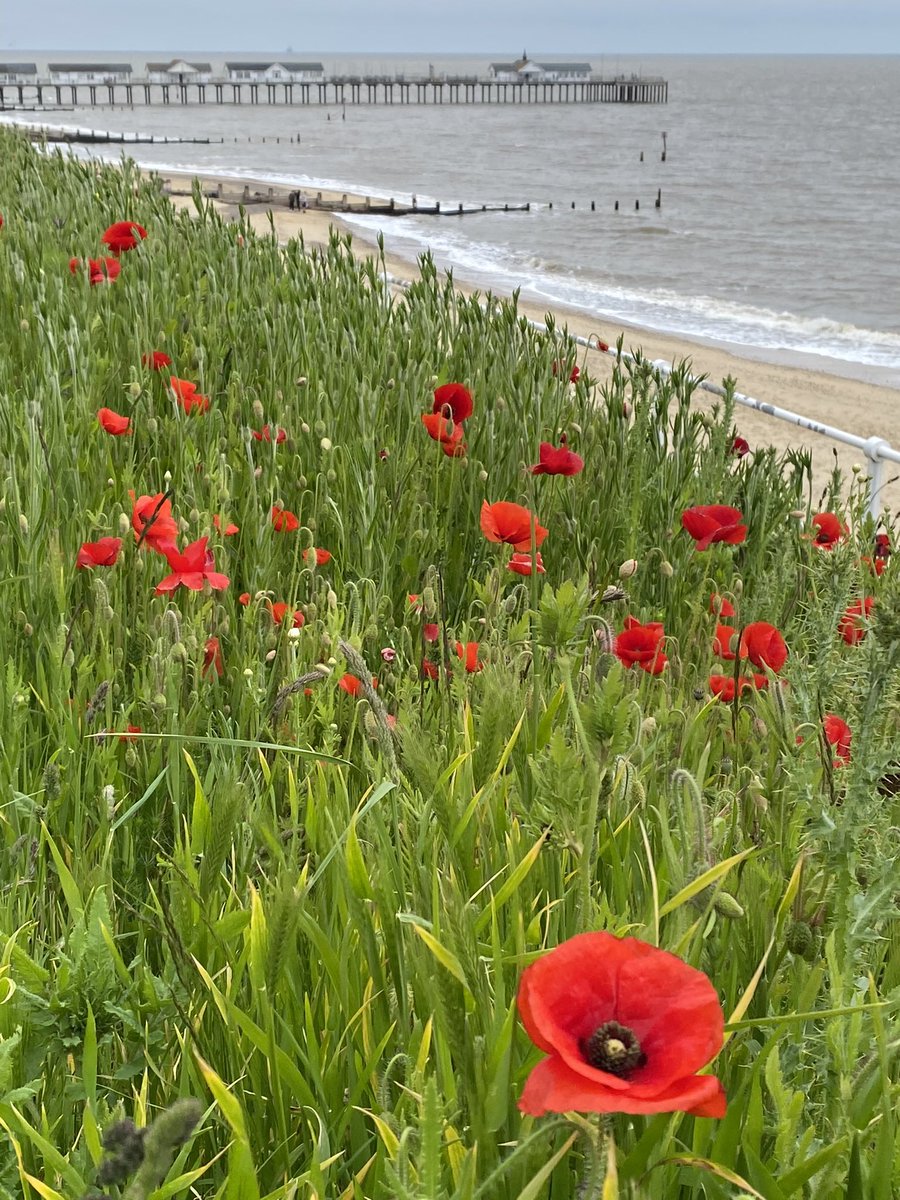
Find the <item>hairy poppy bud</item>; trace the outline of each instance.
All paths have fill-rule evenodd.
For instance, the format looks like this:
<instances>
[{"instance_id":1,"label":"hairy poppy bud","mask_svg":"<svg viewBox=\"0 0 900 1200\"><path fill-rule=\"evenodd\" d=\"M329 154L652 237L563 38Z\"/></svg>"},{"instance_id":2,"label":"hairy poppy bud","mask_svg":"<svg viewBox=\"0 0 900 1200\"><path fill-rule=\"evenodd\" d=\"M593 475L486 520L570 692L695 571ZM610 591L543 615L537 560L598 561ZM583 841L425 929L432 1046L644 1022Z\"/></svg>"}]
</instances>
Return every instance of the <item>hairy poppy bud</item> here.
<instances>
[{"instance_id":1,"label":"hairy poppy bud","mask_svg":"<svg viewBox=\"0 0 900 1200\"><path fill-rule=\"evenodd\" d=\"M155 708L161 709L165 709L167 705L167 700L164 694L158 693L153 697L151 702Z\"/></svg>"},{"instance_id":2,"label":"hairy poppy bud","mask_svg":"<svg viewBox=\"0 0 900 1200\"><path fill-rule=\"evenodd\" d=\"M620 566L618 573L620 579L624 580L633 577L636 573L638 569L638 561L632 558L624 561Z\"/></svg>"},{"instance_id":3,"label":"hairy poppy bud","mask_svg":"<svg viewBox=\"0 0 900 1200\"><path fill-rule=\"evenodd\" d=\"M332 612L337 608L337 597L335 592L330 587L326 595L326 602L328 607Z\"/></svg>"},{"instance_id":4,"label":"hairy poppy bud","mask_svg":"<svg viewBox=\"0 0 900 1200\"><path fill-rule=\"evenodd\" d=\"M317 436L321 438L325 436L327 428L323 420L320 419L315 422L314 428Z\"/></svg>"},{"instance_id":5,"label":"hairy poppy bud","mask_svg":"<svg viewBox=\"0 0 900 1200\"><path fill-rule=\"evenodd\" d=\"M142 389L141 385L138 381L133 381L129 384L128 391L132 399L136 399L141 395Z\"/></svg>"},{"instance_id":6,"label":"hairy poppy bud","mask_svg":"<svg viewBox=\"0 0 900 1200\"><path fill-rule=\"evenodd\" d=\"M28 332L30 328L29 322L25 319L20 320L20 329L24 332Z\"/></svg>"},{"instance_id":7,"label":"hairy poppy bud","mask_svg":"<svg viewBox=\"0 0 900 1200\"><path fill-rule=\"evenodd\" d=\"M253 401L252 410L255 421L261 425L264 421L264 409L262 403L257 399Z\"/></svg>"},{"instance_id":8,"label":"hairy poppy bud","mask_svg":"<svg viewBox=\"0 0 900 1200\"><path fill-rule=\"evenodd\" d=\"M745 915L744 910L735 897L726 892L721 891L716 894L713 903L714 910L721 916L730 919L740 919Z\"/></svg>"},{"instance_id":9,"label":"hairy poppy bud","mask_svg":"<svg viewBox=\"0 0 900 1200\"><path fill-rule=\"evenodd\" d=\"M806 517L806 510L796 509L791 511L787 514L792 518L798 520L805 521Z\"/></svg>"},{"instance_id":10,"label":"hairy poppy bud","mask_svg":"<svg viewBox=\"0 0 900 1200\"><path fill-rule=\"evenodd\" d=\"M273 661L277 654L277 650L273 649L268 651L265 657L265 661L268 663Z\"/></svg>"},{"instance_id":11,"label":"hairy poppy bud","mask_svg":"<svg viewBox=\"0 0 900 1200\"><path fill-rule=\"evenodd\" d=\"M189 520L192 524L196 524L200 520L200 515L199 511L194 507L189 514Z\"/></svg>"},{"instance_id":12,"label":"hairy poppy bud","mask_svg":"<svg viewBox=\"0 0 900 1200\"><path fill-rule=\"evenodd\" d=\"M785 943L787 948L791 953L808 961L815 957L816 943L815 934L807 923L800 921L794 921L788 926L785 937Z\"/></svg>"},{"instance_id":13,"label":"hairy poppy bud","mask_svg":"<svg viewBox=\"0 0 900 1200\"><path fill-rule=\"evenodd\" d=\"M736 597L741 597L743 590L743 580L739 578L734 581L733 587L733 591Z\"/></svg>"},{"instance_id":14,"label":"hairy poppy bud","mask_svg":"<svg viewBox=\"0 0 900 1200\"><path fill-rule=\"evenodd\" d=\"M660 564L660 574L665 578L671 578L674 574L674 568L668 560L663 560Z\"/></svg>"},{"instance_id":15,"label":"hairy poppy bud","mask_svg":"<svg viewBox=\"0 0 900 1200\"><path fill-rule=\"evenodd\" d=\"M310 427L306 421L302 422L300 427L303 434L308 434L310 431Z\"/></svg>"},{"instance_id":16,"label":"hairy poppy bud","mask_svg":"<svg viewBox=\"0 0 900 1200\"><path fill-rule=\"evenodd\" d=\"M23 627L23 632L24 636L28 637L32 636L34 631L33 627L30 623L26 623Z\"/></svg>"},{"instance_id":17,"label":"hairy poppy bud","mask_svg":"<svg viewBox=\"0 0 900 1200\"><path fill-rule=\"evenodd\" d=\"M646 718L641 722L640 731L642 737L651 737L657 732L657 722L655 718L651 716Z\"/></svg>"},{"instance_id":18,"label":"hairy poppy bud","mask_svg":"<svg viewBox=\"0 0 900 1200\"><path fill-rule=\"evenodd\" d=\"M333 448L333 444L331 440L327 437L323 437L320 441L320 448L325 452L329 451Z\"/></svg>"},{"instance_id":19,"label":"hairy poppy bud","mask_svg":"<svg viewBox=\"0 0 900 1200\"><path fill-rule=\"evenodd\" d=\"M515 613L518 606L518 601L515 592L506 598L503 607L506 614L511 616Z\"/></svg>"},{"instance_id":20,"label":"hairy poppy bud","mask_svg":"<svg viewBox=\"0 0 900 1200\"><path fill-rule=\"evenodd\" d=\"M422 596L422 605L424 614L430 617L436 614L437 608L434 591L429 585L423 589Z\"/></svg>"},{"instance_id":21,"label":"hairy poppy bud","mask_svg":"<svg viewBox=\"0 0 900 1200\"><path fill-rule=\"evenodd\" d=\"M19 525L21 533L24 535L28 535L29 525L28 520L25 514L19 513Z\"/></svg>"},{"instance_id":22,"label":"hairy poppy bud","mask_svg":"<svg viewBox=\"0 0 900 1200\"><path fill-rule=\"evenodd\" d=\"M299 376L295 382L297 387L305 387L308 382L307 377L303 376ZM308 433L308 428L303 431Z\"/></svg>"},{"instance_id":23,"label":"hairy poppy bud","mask_svg":"<svg viewBox=\"0 0 900 1200\"><path fill-rule=\"evenodd\" d=\"M482 468L479 472L479 480L482 482L486 482L488 479L488 472Z\"/></svg>"}]
</instances>

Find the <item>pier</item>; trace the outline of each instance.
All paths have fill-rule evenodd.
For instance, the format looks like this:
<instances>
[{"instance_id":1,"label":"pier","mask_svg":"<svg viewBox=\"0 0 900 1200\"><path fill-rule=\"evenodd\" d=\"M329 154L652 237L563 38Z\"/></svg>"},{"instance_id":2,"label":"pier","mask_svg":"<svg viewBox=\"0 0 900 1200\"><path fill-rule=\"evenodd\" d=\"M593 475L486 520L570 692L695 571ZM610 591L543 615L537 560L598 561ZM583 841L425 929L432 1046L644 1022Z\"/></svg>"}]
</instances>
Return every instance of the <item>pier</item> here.
<instances>
[{"instance_id":1,"label":"pier","mask_svg":"<svg viewBox=\"0 0 900 1200\"><path fill-rule=\"evenodd\" d=\"M239 80L231 78L183 79L166 83L138 78L89 79L82 82L35 78L4 82L0 74L0 110L63 107L230 105L330 106L361 105L432 105L665 104L668 99L668 82L660 77L592 77L574 80L531 79L509 80L471 76L410 77L402 76L335 76L313 80Z\"/></svg>"}]
</instances>

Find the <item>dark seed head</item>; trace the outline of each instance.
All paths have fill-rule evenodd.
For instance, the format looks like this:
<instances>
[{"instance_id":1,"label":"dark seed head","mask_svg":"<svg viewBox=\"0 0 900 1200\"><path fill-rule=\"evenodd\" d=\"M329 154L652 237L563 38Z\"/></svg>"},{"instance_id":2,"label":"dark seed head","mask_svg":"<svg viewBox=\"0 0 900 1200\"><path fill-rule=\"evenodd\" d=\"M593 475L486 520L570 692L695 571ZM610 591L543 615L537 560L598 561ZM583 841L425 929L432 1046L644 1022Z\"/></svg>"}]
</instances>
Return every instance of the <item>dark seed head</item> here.
<instances>
[{"instance_id":1,"label":"dark seed head","mask_svg":"<svg viewBox=\"0 0 900 1200\"><path fill-rule=\"evenodd\" d=\"M588 1039L582 1042L581 1049L586 1061L592 1066L625 1079L632 1070L646 1062L646 1057L642 1052L638 1039L631 1030L615 1021L609 1021L600 1026Z\"/></svg>"}]
</instances>

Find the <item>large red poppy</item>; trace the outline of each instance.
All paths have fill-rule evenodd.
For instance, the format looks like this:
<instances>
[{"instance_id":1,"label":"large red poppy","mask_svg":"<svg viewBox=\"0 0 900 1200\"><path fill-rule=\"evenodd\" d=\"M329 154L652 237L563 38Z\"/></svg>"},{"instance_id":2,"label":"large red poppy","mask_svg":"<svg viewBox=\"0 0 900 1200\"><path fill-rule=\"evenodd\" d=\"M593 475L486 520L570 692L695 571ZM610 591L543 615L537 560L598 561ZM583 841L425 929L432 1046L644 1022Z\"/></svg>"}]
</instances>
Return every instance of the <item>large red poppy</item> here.
<instances>
[{"instance_id":1,"label":"large red poppy","mask_svg":"<svg viewBox=\"0 0 900 1200\"><path fill-rule=\"evenodd\" d=\"M132 431L129 417L121 415L108 408L104 407L97 411L97 418L104 431L113 436L129 435Z\"/></svg>"},{"instance_id":2,"label":"large red poppy","mask_svg":"<svg viewBox=\"0 0 900 1200\"><path fill-rule=\"evenodd\" d=\"M708 506L697 506L684 510L681 517L683 527L695 541L697 551L705 551L712 543L723 542L730 544L740 544L746 539L747 527L741 523L743 519L741 512L735 508L723 505L710 505Z\"/></svg>"},{"instance_id":3,"label":"large red poppy","mask_svg":"<svg viewBox=\"0 0 900 1200\"><path fill-rule=\"evenodd\" d=\"M431 413L421 415L422 423L433 440L439 441L445 453L452 457L464 455L466 449L462 442L463 432L463 426L459 423L454 423L452 419L440 413Z\"/></svg>"},{"instance_id":4,"label":"large red poppy","mask_svg":"<svg viewBox=\"0 0 900 1200\"><path fill-rule=\"evenodd\" d=\"M115 537L104 537L95 542L89 542L83 543L77 555L76 566L82 569L92 569L97 566L110 566L115 564L122 544L122 539Z\"/></svg>"},{"instance_id":5,"label":"large red poppy","mask_svg":"<svg viewBox=\"0 0 900 1200\"><path fill-rule=\"evenodd\" d=\"M535 475L547 474L552 475L574 476L582 471L584 467L584 460L578 455L568 449L565 444L556 449L551 443L541 442L539 446L539 463L529 469Z\"/></svg>"},{"instance_id":6,"label":"large red poppy","mask_svg":"<svg viewBox=\"0 0 900 1200\"><path fill-rule=\"evenodd\" d=\"M823 719L823 729L825 738L829 745L833 747L836 755L835 766L850 762L851 754L850 750L852 735L849 725L840 717L834 714L826 714Z\"/></svg>"},{"instance_id":7,"label":"large red poppy","mask_svg":"<svg viewBox=\"0 0 900 1200\"><path fill-rule=\"evenodd\" d=\"M713 650L715 654L727 660L734 660L736 656L732 641L736 636L736 630L730 626L723 624L718 624L713 641Z\"/></svg>"},{"instance_id":8,"label":"large red poppy","mask_svg":"<svg viewBox=\"0 0 900 1200\"><path fill-rule=\"evenodd\" d=\"M141 364L157 372L172 364L172 358L162 351L154 350L147 354L142 355Z\"/></svg>"},{"instance_id":9,"label":"large red poppy","mask_svg":"<svg viewBox=\"0 0 900 1200\"><path fill-rule=\"evenodd\" d=\"M212 552L207 549L208 537L203 537L185 547L184 552L179 552L175 546L166 547L165 556L172 571L156 586L155 595L173 591L180 586L196 591L201 591L207 582L213 590L223 590L229 586L229 577L215 571Z\"/></svg>"},{"instance_id":10,"label":"large red poppy","mask_svg":"<svg viewBox=\"0 0 900 1200\"><path fill-rule=\"evenodd\" d=\"M77 258L72 258L69 262L69 270L73 275L78 273L83 267L87 270L91 286L111 282L119 276L121 269L120 263L114 258L88 259L86 262Z\"/></svg>"},{"instance_id":11,"label":"large red poppy","mask_svg":"<svg viewBox=\"0 0 900 1200\"><path fill-rule=\"evenodd\" d=\"M308 562L314 557L317 566L326 565L332 558L331 552L326 549L320 548L308 548L303 551L302 557L304 562Z\"/></svg>"},{"instance_id":12,"label":"large red poppy","mask_svg":"<svg viewBox=\"0 0 900 1200\"><path fill-rule=\"evenodd\" d=\"M710 612L723 618L734 617L736 614L733 606L727 597L715 593L711 594L709 610Z\"/></svg>"},{"instance_id":13,"label":"large red poppy","mask_svg":"<svg viewBox=\"0 0 900 1200\"><path fill-rule=\"evenodd\" d=\"M836 514L829 512L816 513L812 518L812 523L816 529L816 533L810 536L814 544L822 549L831 550L841 541L845 539L847 534L847 529Z\"/></svg>"},{"instance_id":14,"label":"large red poppy","mask_svg":"<svg viewBox=\"0 0 900 1200\"><path fill-rule=\"evenodd\" d=\"M433 413L440 413L448 408L452 421L457 424L467 419L473 413L473 401L471 393L463 384L453 382L442 385L434 390Z\"/></svg>"},{"instance_id":15,"label":"large red poppy","mask_svg":"<svg viewBox=\"0 0 900 1200\"><path fill-rule=\"evenodd\" d=\"M856 645L865 638L867 633L866 621L870 618L874 602L873 597L866 597L863 601L858 600L849 605L839 620L838 629L844 641L849 645Z\"/></svg>"},{"instance_id":16,"label":"large red poppy","mask_svg":"<svg viewBox=\"0 0 900 1200\"><path fill-rule=\"evenodd\" d=\"M718 674L709 676L709 688L717 698L726 703L731 703L735 699L736 686L741 693L750 688L762 689L767 687L769 682L768 676L755 673L750 677L740 676L736 685L733 674L726 675Z\"/></svg>"},{"instance_id":17,"label":"large red poppy","mask_svg":"<svg viewBox=\"0 0 900 1200\"><path fill-rule=\"evenodd\" d=\"M289 615L291 616L291 626L298 629L303 627L305 623L305 616L301 610L292 610L291 606L284 602L279 602L271 604L271 613L273 620L276 624L284 624Z\"/></svg>"},{"instance_id":18,"label":"large red poppy","mask_svg":"<svg viewBox=\"0 0 900 1200\"><path fill-rule=\"evenodd\" d=\"M219 639L212 635L206 642L203 661L201 668L201 675L206 678L210 670L214 670L217 676L221 677L223 673L223 661Z\"/></svg>"},{"instance_id":19,"label":"large red poppy","mask_svg":"<svg viewBox=\"0 0 900 1200\"><path fill-rule=\"evenodd\" d=\"M134 491L129 491L133 503L132 526L135 531L135 539L158 553L165 553L170 547L174 550L179 528L171 514L171 501L161 493L151 496L146 495L135 498Z\"/></svg>"},{"instance_id":20,"label":"large red poppy","mask_svg":"<svg viewBox=\"0 0 900 1200\"><path fill-rule=\"evenodd\" d=\"M195 408L202 412L208 411L210 404L209 398L197 391L197 385L190 381L181 379L173 375L170 379L170 389L186 413L190 414Z\"/></svg>"},{"instance_id":21,"label":"large red poppy","mask_svg":"<svg viewBox=\"0 0 900 1200\"><path fill-rule=\"evenodd\" d=\"M662 623L654 622L643 624L629 615L625 620L625 630L614 638L613 651L616 656L626 667L631 668L637 665L648 674L659 675L666 667L668 660L662 649L664 630Z\"/></svg>"},{"instance_id":22,"label":"large red poppy","mask_svg":"<svg viewBox=\"0 0 900 1200\"><path fill-rule=\"evenodd\" d=\"M239 526L232 522L224 523L221 517L218 513L213 515L212 519L214 528L225 536L233 536L239 533Z\"/></svg>"},{"instance_id":23,"label":"large red poppy","mask_svg":"<svg viewBox=\"0 0 900 1200\"><path fill-rule=\"evenodd\" d=\"M110 225L101 237L101 242L108 246L111 252L116 255L134 249L140 240L146 239L147 233L145 228L135 222L129 221L121 221Z\"/></svg>"},{"instance_id":24,"label":"large red poppy","mask_svg":"<svg viewBox=\"0 0 900 1200\"><path fill-rule=\"evenodd\" d=\"M290 532L298 529L300 523L298 517L292 512L273 504L271 511L271 518L273 526L277 532Z\"/></svg>"},{"instance_id":25,"label":"large red poppy","mask_svg":"<svg viewBox=\"0 0 900 1200\"><path fill-rule=\"evenodd\" d=\"M338 682L338 686L349 695L355 698L362 692L362 683L360 679L351 673L345 673ZM378 682L376 677L371 677L371 683L373 688L377 688Z\"/></svg>"},{"instance_id":26,"label":"large red poppy","mask_svg":"<svg viewBox=\"0 0 900 1200\"><path fill-rule=\"evenodd\" d=\"M518 504L502 501L491 504L484 500L481 511L480 524L483 533L489 541L510 544L518 551L529 551L531 547L533 528L535 547L540 547L547 535L547 530L538 523L536 518L529 510Z\"/></svg>"},{"instance_id":27,"label":"large red poppy","mask_svg":"<svg viewBox=\"0 0 900 1200\"><path fill-rule=\"evenodd\" d=\"M251 433L254 440L270 443L274 441L277 444L281 444L287 440L287 432L283 428L277 427L274 438L270 427L267 423L260 431L252 430Z\"/></svg>"},{"instance_id":28,"label":"large red poppy","mask_svg":"<svg viewBox=\"0 0 900 1200\"><path fill-rule=\"evenodd\" d=\"M476 673L481 671L484 665L479 658L480 643L474 642L468 642L464 644L456 642L455 647L457 655L464 665L466 673Z\"/></svg>"},{"instance_id":29,"label":"large red poppy","mask_svg":"<svg viewBox=\"0 0 900 1200\"><path fill-rule=\"evenodd\" d=\"M522 576L530 576L535 569L538 574L546 574L540 552L538 550L533 561L530 552L515 552L507 565L507 569Z\"/></svg>"},{"instance_id":30,"label":"large red poppy","mask_svg":"<svg viewBox=\"0 0 900 1200\"><path fill-rule=\"evenodd\" d=\"M724 1016L715 990L707 976L673 955L633 938L619 939L606 932L587 932L573 937L539 958L523 972L518 994L518 1007L525 1030L536 1046L547 1054L530 1073L519 1101L520 1111L533 1116L568 1111L643 1114L682 1111L698 1116L723 1117L727 1103L721 1083L714 1076L697 1074L723 1046Z\"/></svg>"},{"instance_id":31,"label":"large red poppy","mask_svg":"<svg viewBox=\"0 0 900 1200\"><path fill-rule=\"evenodd\" d=\"M561 370L565 373L568 373L568 378L571 383L576 383L579 378L581 373L578 365L573 365L570 369L566 364L562 364L558 361L552 362L552 373L554 377L558 376Z\"/></svg>"},{"instance_id":32,"label":"large red poppy","mask_svg":"<svg viewBox=\"0 0 900 1200\"><path fill-rule=\"evenodd\" d=\"M731 446L731 453L736 457L740 458L746 455L750 450L750 446L747 440L738 434L733 439Z\"/></svg>"},{"instance_id":33,"label":"large red poppy","mask_svg":"<svg viewBox=\"0 0 900 1200\"><path fill-rule=\"evenodd\" d=\"M746 626L742 633L739 651L741 658L748 658L752 664L761 670L768 668L777 674L784 666L788 657L788 649L781 633L773 626L766 622L755 622Z\"/></svg>"}]
</instances>

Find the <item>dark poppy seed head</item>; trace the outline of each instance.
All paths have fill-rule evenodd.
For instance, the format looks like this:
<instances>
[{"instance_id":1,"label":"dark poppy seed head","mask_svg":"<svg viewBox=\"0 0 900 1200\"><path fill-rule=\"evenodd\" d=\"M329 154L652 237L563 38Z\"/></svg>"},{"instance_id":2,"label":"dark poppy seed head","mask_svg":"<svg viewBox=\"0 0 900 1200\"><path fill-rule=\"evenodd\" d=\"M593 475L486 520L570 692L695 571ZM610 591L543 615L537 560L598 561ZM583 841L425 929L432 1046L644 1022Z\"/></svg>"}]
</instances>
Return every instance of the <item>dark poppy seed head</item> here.
<instances>
[{"instance_id":1,"label":"dark poppy seed head","mask_svg":"<svg viewBox=\"0 0 900 1200\"><path fill-rule=\"evenodd\" d=\"M639 1042L633 1031L615 1021L609 1021L597 1028L590 1038L581 1042L581 1049L586 1061L594 1067L622 1078L626 1078L631 1071L646 1062L646 1057L642 1052Z\"/></svg>"}]
</instances>

